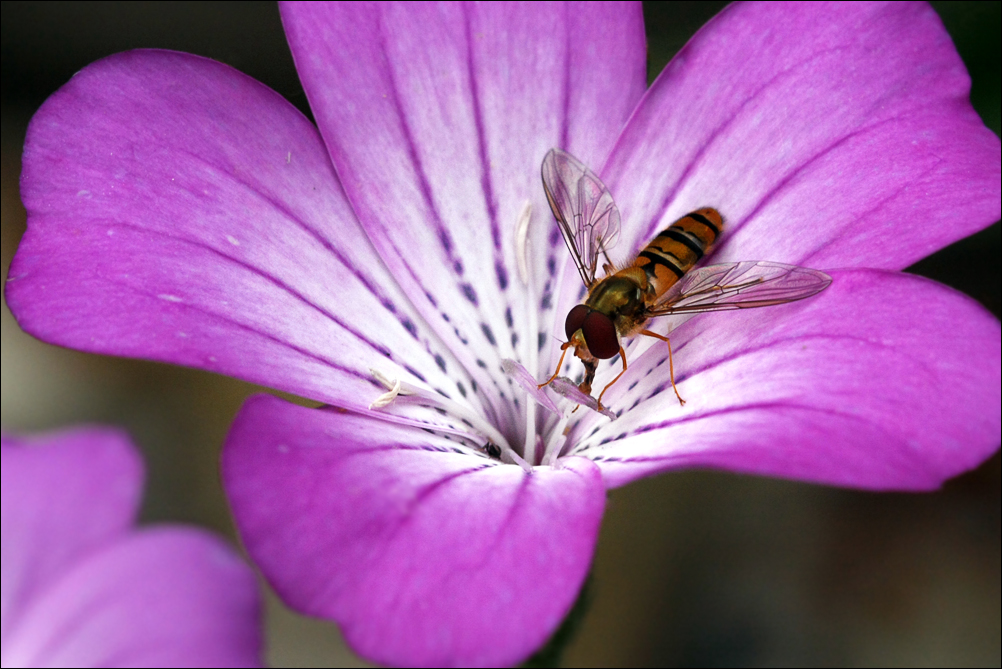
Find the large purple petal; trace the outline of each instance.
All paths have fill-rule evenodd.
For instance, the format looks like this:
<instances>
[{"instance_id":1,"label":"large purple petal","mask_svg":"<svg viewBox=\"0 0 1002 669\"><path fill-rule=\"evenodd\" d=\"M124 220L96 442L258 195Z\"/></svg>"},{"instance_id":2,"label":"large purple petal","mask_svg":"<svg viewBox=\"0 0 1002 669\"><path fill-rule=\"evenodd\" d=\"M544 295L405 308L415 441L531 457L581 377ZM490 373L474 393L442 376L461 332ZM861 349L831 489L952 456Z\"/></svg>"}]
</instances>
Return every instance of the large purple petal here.
<instances>
[{"instance_id":1,"label":"large purple petal","mask_svg":"<svg viewBox=\"0 0 1002 669\"><path fill-rule=\"evenodd\" d=\"M566 257L540 188L539 168L547 149L560 145L595 165L602 161L645 88L645 50L640 6L612 4L520 5L503 3L405 4L284 4L283 20L304 87L345 189L372 242L431 326L452 346L504 421L513 386L499 368L502 357L521 359L532 372L542 333L548 333L557 264ZM526 202L533 206L529 231L531 288L519 281L515 228Z\"/></svg>"},{"instance_id":2,"label":"large purple petal","mask_svg":"<svg viewBox=\"0 0 1002 669\"><path fill-rule=\"evenodd\" d=\"M4 647L4 666L259 666L262 646L260 636L260 606L254 574L224 542L206 533L190 529L173 528L141 531L89 556L43 590L20 617Z\"/></svg>"},{"instance_id":3,"label":"large purple petal","mask_svg":"<svg viewBox=\"0 0 1002 669\"><path fill-rule=\"evenodd\" d=\"M1000 142L983 124L968 102L969 77L936 13L926 3L751 3L731 5L702 29L666 68L633 115L604 172L624 216L625 252L644 244L656 231L688 211L707 205L719 208L729 227L714 260L772 260L822 268L849 266L900 269L942 247L991 224L1000 217Z\"/></svg>"},{"instance_id":4,"label":"large purple petal","mask_svg":"<svg viewBox=\"0 0 1002 669\"><path fill-rule=\"evenodd\" d=\"M569 610L589 567L604 506L604 490L598 469L586 459L568 458L560 469L538 468L529 473L516 466L468 455L440 436L332 411L307 409L259 395L249 400L238 416L223 452L223 481L247 550L283 599L296 610L338 621L348 642L362 655L380 663L418 665L508 665L518 662L541 645Z\"/></svg>"},{"instance_id":5,"label":"large purple petal","mask_svg":"<svg viewBox=\"0 0 1002 669\"><path fill-rule=\"evenodd\" d=\"M89 552L123 535L134 521L137 513L143 478L142 464L126 436L115 430L92 428L52 434L28 439L4 435L2 443L2 487L2 619L0 641L6 645L11 626L15 624L27 603L56 576Z\"/></svg>"},{"instance_id":6,"label":"large purple petal","mask_svg":"<svg viewBox=\"0 0 1002 669\"><path fill-rule=\"evenodd\" d=\"M229 374L320 400L363 409L385 390L371 378L370 368L428 385L460 399L465 378L448 351L426 331L354 220L316 128L278 94L223 64L189 55L156 50L118 54L85 68L46 102L31 123L25 145L22 196L28 212L28 229L13 262L6 288L8 304L24 329L46 341L90 351L162 360Z\"/></svg>"},{"instance_id":7,"label":"large purple petal","mask_svg":"<svg viewBox=\"0 0 1002 669\"><path fill-rule=\"evenodd\" d=\"M616 486L658 471L703 466L869 489L925 490L935 488L948 478L979 464L998 448L1000 431L1000 369L1002 358L999 322L973 300L926 279L878 270L833 271L833 283L826 291L804 302L744 312L700 315L674 333L676 380L687 405L680 408L668 381L667 349L659 341L631 361L630 371L607 394L609 405L625 411L613 424L600 419L579 426L574 452L596 459L608 484Z\"/></svg>"}]
</instances>

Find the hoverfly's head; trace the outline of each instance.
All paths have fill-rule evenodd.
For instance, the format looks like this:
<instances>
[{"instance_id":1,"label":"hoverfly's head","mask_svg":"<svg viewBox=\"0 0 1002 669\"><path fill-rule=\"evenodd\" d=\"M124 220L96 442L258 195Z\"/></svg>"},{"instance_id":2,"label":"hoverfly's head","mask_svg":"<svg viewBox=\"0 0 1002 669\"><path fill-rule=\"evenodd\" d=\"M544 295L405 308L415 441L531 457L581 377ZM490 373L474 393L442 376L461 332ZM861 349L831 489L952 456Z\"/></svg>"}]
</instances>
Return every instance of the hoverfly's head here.
<instances>
[{"instance_id":1,"label":"hoverfly's head","mask_svg":"<svg viewBox=\"0 0 1002 669\"><path fill-rule=\"evenodd\" d=\"M576 337L582 338L592 356L598 359L608 359L614 357L619 351L620 346L615 326L611 318L583 304L579 304L571 309L565 322L565 332L569 342L574 342Z\"/></svg>"}]
</instances>

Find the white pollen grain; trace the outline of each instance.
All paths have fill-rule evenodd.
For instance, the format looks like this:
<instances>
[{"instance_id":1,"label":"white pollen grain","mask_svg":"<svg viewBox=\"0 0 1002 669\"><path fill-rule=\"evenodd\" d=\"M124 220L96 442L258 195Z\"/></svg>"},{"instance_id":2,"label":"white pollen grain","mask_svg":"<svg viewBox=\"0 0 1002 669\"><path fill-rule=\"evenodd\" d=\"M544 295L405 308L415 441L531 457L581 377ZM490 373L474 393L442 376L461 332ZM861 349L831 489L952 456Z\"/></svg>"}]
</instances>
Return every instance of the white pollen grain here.
<instances>
[{"instance_id":1,"label":"white pollen grain","mask_svg":"<svg viewBox=\"0 0 1002 669\"><path fill-rule=\"evenodd\" d=\"M240 244L239 240L234 237L228 234L226 238L229 243L230 243L235 246L240 246Z\"/></svg>"},{"instance_id":2,"label":"white pollen grain","mask_svg":"<svg viewBox=\"0 0 1002 669\"><path fill-rule=\"evenodd\" d=\"M176 303L180 303L184 301L183 298L179 297L175 295L167 294L158 294L157 298L167 301Z\"/></svg>"}]
</instances>

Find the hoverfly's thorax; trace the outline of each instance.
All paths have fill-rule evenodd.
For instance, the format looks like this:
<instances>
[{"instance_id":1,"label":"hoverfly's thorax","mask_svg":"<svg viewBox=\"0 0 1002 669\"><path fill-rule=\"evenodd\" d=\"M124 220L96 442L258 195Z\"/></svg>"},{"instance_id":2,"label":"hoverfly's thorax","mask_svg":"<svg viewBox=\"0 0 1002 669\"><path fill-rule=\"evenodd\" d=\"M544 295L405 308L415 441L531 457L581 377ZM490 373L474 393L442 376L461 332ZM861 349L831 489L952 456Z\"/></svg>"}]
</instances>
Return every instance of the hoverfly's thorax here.
<instances>
[{"instance_id":1,"label":"hoverfly's thorax","mask_svg":"<svg viewBox=\"0 0 1002 669\"><path fill-rule=\"evenodd\" d=\"M585 303L589 307L614 319L622 315L631 315L644 307L642 286L631 277L621 275L617 273L604 279L595 285Z\"/></svg>"}]
</instances>

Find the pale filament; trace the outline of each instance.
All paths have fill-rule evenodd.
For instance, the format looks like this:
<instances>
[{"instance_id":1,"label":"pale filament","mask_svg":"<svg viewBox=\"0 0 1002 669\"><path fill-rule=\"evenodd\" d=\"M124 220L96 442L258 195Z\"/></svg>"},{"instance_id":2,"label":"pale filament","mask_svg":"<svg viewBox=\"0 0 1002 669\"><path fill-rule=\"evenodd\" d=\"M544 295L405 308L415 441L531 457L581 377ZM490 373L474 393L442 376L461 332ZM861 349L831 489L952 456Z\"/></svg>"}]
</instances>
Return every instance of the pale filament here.
<instances>
[{"instance_id":1,"label":"pale filament","mask_svg":"<svg viewBox=\"0 0 1002 669\"><path fill-rule=\"evenodd\" d=\"M532 203L527 200L516 221L515 232L516 262L520 278L524 285L530 286L528 255L528 231L532 210Z\"/></svg>"},{"instance_id":2,"label":"pale filament","mask_svg":"<svg viewBox=\"0 0 1002 669\"><path fill-rule=\"evenodd\" d=\"M516 259L519 276L526 289L527 303L535 306L536 300L534 277L530 273L530 265L528 259L530 246L528 234L532 211L532 203L527 199L516 221L515 228L515 239ZM526 404L523 454L528 463L535 463L537 434L536 427L537 407L535 402L530 400ZM532 375L537 372L538 360L537 346L533 345L533 336L538 328L538 312L531 307L528 311L528 328L529 336L524 337L524 346L527 354L526 367Z\"/></svg>"},{"instance_id":3,"label":"pale filament","mask_svg":"<svg viewBox=\"0 0 1002 669\"><path fill-rule=\"evenodd\" d=\"M566 441L566 437L564 433L567 428L570 417L570 413L565 411L556 424L551 429L549 438L547 441L542 463L544 466L553 466L557 459Z\"/></svg>"}]
</instances>

